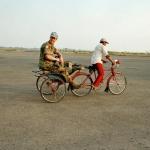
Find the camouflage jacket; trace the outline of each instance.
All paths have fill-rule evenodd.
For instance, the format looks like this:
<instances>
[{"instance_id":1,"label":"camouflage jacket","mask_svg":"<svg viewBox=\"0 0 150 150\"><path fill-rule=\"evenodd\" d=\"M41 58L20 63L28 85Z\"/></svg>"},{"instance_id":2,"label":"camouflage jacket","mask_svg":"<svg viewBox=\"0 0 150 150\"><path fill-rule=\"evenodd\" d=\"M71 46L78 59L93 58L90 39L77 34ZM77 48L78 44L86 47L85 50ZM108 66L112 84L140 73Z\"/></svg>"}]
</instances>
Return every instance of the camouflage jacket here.
<instances>
[{"instance_id":1,"label":"camouflage jacket","mask_svg":"<svg viewBox=\"0 0 150 150\"><path fill-rule=\"evenodd\" d=\"M42 44L40 51L39 66L40 69L43 69L48 68L53 65L53 62L45 59L45 55L47 54L50 55L55 56L57 49L52 45L47 42L46 42Z\"/></svg>"}]
</instances>

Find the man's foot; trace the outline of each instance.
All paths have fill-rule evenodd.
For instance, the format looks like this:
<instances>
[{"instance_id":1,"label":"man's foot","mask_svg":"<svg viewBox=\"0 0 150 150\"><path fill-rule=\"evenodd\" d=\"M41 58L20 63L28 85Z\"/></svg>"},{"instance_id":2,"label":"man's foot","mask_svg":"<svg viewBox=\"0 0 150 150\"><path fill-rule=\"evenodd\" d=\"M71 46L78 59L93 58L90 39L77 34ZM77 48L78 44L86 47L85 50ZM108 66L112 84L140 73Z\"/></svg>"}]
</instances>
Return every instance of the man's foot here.
<instances>
[{"instance_id":1,"label":"man's foot","mask_svg":"<svg viewBox=\"0 0 150 150\"><path fill-rule=\"evenodd\" d=\"M93 85L92 86L93 91L94 90L98 90L100 88Z\"/></svg>"}]
</instances>

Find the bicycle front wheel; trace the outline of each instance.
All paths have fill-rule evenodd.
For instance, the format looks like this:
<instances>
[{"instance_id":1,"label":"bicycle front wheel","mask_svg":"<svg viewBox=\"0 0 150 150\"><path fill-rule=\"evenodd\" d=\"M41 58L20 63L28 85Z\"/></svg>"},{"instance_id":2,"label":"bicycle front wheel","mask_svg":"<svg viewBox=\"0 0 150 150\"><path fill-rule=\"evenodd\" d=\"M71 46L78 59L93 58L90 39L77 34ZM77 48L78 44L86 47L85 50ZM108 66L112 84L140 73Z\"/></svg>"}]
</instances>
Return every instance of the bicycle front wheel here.
<instances>
[{"instance_id":1,"label":"bicycle front wheel","mask_svg":"<svg viewBox=\"0 0 150 150\"><path fill-rule=\"evenodd\" d=\"M113 76L110 77L108 84L109 90L112 94L117 95L121 94L122 93L123 93L126 88L127 84L127 82L126 77L121 73L119 72L117 73Z\"/></svg>"},{"instance_id":2,"label":"bicycle front wheel","mask_svg":"<svg viewBox=\"0 0 150 150\"><path fill-rule=\"evenodd\" d=\"M40 92L43 99L44 100L47 102L54 103L58 102L64 98L66 91L66 85L64 81L64 80L59 77L55 76L49 76L48 79L47 79L44 81L43 82L40 89Z\"/></svg>"},{"instance_id":3,"label":"bicycle front wheel","mask_svg":"<svg viewBox=\"0 0 150 150\"><path fill-rule=\"evenodd\" d=\"M92 89L92 84L93 82L91 78L86 74L83 74L81 73L77 75L73 78L73 82L76 84L80 85L82 86L78 89L71 89L72 93L75 95L80 97L88 95L91 91Z\"/></svg>"}]
</instances>

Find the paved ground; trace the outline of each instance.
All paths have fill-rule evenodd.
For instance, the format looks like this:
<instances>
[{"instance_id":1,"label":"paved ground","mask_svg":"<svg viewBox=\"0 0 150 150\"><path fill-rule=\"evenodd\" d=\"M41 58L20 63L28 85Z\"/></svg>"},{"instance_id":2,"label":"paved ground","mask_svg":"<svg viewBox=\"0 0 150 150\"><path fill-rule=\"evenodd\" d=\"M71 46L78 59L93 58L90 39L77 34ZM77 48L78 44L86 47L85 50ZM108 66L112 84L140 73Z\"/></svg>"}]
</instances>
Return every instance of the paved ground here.
<instances>
[{"instance_id":1,"label":"paved ground","mask_svg":"<svg viewBox=\"0 0 150 150\"><path fill-rule=\"evenodd\" d=\"M31 72L35 67L39 56L39 52L8 52L0 51L0 150L150 150L150 80L150 57L122 57L116 56L113 58L119 58L122 62L121 70L125 73L128 80L128 87L123 95L115 96L103 92L103 88L96 92L91 93L89 96L82 98L78 98L69 93L65 97L60 103L52 104L42 102L41 98L35 87L35 79ZM64 58L85 64L89 64L89 56L68 54Z\"/></svg>"}]
</instances>

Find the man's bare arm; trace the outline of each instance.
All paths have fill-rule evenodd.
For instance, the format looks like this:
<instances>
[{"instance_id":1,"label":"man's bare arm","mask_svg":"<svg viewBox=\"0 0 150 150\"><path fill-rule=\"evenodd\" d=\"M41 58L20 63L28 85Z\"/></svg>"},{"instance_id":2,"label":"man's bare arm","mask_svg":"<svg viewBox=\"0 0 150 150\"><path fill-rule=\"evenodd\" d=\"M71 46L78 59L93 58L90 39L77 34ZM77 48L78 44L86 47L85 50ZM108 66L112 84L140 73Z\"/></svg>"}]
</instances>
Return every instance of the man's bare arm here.
<instances>
[{"instance_id":1,"label":"man's bare arm","mask_svg":"<svg viewBox=\"0 0 150 150\"><path fill-rule=\"evenodd\" d=\"M59 58L56 58L49 54L45 54L45 59L51 61L59 61Z\"/></svg>"},{"instance_id":2,"label":"man's bare arm","mask_svg":"<svg viewBox=\"0 0 150 150\"><path fill-rule=\"evenodd\" d=\"M109 55L106 56L106 58L113 64L111 65L115 65L115 63Z\"/></svg>"},{"instance_id":3,"label":"man's bare arm","mask_svg":"<svg viewBox=\"0 0 150 150\"><path fill-rule=\"evenodd\" d=\"M62 57L62 56L61 52L57 49L55 53L59 56L57 57Z\"/></svg>"},{"instance_id":4,"label":"man's bare arm","mask_svg":"<svg viewBox=\"0 0 150 150\"><path fill-rule=\"evenodd\" d=\"M59 58L61 64L64 65L64 59L60 51L57 49L55 53L56 53Z\"/></svg>"},{"instance_id":5,"label":"man's bare arm","mask_svg":"<svg viewBox=\"0 0 150 150\"><path fill-rule=\"evenodd\" d=\"M109 61L102 59L101 59L103 63L107 63Z\"/></svg>"}]
</instances>

